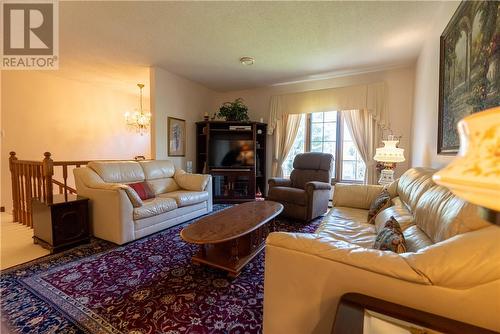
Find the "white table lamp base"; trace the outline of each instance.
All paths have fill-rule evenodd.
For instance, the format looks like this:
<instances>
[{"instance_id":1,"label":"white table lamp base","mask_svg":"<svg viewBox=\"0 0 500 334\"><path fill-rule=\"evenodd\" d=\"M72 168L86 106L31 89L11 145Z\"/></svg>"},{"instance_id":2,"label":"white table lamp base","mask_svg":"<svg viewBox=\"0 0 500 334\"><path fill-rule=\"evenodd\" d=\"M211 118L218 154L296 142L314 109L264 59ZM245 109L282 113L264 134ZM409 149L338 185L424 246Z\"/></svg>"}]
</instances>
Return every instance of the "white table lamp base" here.
<instances>
[{"instance_id":1,"label":"white table lamp base","mask_svg":"<svg viewBox=\"0 0 500 334\"><path fill-rule=\"evenodd\" d=\"M386 185L392 183L394 180L394 170L390 169L383 169L381 172L379 181L377 182L381 185Z\"/></svg>"}]
</instances>

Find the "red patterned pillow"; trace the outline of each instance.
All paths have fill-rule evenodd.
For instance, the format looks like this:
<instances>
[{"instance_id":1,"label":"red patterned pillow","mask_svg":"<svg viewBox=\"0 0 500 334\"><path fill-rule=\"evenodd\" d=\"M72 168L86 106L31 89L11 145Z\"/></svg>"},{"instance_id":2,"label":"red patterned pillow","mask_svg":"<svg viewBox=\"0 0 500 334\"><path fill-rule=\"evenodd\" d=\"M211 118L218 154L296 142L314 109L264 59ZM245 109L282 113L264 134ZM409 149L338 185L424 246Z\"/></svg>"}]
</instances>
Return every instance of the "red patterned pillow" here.
<instances>
[{"instance_id":1,"label":"red patterned pillow","mask_svg":"<svg viewBox=\"0 0 500 334\"><path fill-rule=\"evenodd\" d=\"M142 200L146 200L152 198L156 197L155 196L154 192L153 192L147 182L140 182L136 183L132 183L127 185L132 188L139 196Z\"/></svg>"}]
</instances>

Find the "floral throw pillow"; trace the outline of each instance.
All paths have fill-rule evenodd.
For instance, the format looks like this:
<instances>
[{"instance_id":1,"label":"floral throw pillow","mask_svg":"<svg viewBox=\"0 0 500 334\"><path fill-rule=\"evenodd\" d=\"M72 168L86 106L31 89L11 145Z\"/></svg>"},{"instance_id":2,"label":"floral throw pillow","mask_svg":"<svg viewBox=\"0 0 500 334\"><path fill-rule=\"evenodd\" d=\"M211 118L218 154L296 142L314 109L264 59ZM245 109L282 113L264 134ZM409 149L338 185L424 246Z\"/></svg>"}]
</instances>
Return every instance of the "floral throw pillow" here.
<instances>
[{"instance_id":1,"label":"floral throw pillow","mask_svg":"<svg viewBox=\"0 0 500 334\"><path fill-rule=\"evenodd\" d=\"M156 197L155 196L154 192L153 192L147 182L137 182L139 183L134 183L126 184L130 187L138 194L141 200L146 200L152 198Z\"/></svg>"},{"instance_id":2,"label":"floral throw pillow","mask_svg":"<svg viewBox=\"0 0 500 334\"><path fill-rule=\"evenodd\" d=\"M389 192L385 189L374 199L374 200L371 204L370 208L368 213L367 222L371 224L374 224L377 214L386 208L390 206L390 200L391 200Z\"/></svg>"},{"instance_id":3,"label":"floral throw pillow","mask_svg":"<svg viewBox=\"0 0 500 334\"><path fill-rule=\"evenodd\" d=\"M384 228L381 229L376 238L374 245L374 249L377 249L387 251L392 251L396 253L402 253L406 252L406 245L404 237L400 226L396 219L392 215L389 220L385 223Z\"/></svg>"}]
</instances>

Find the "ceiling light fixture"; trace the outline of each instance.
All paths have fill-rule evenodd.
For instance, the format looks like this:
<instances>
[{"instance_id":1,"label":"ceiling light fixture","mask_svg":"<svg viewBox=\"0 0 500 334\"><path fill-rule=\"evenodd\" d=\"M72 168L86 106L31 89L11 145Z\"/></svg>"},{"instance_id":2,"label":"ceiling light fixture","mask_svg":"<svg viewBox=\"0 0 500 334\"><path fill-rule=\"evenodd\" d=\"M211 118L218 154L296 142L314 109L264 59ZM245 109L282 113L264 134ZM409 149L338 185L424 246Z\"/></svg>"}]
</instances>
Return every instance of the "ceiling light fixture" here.
<instances>
[{"instance_id":1,"label":"ceiling light fixture","mask_svg":"<svg viewBox=\"0 0 500 334\"><path fill-rule=\"evenodd\" d=\"M240 58L240 62L242 65L249 66L254 64L255 63L255 59L253 57L249 57L245 56L247 57L242 57Z\"/></svg>"},{"instance_id":2,"label":"ceiling light fixture","mask_svg":"<svg viewBox=\"0 0 500 334\"><path fill-rule=\"evenodd\" d=\"M143 110L142 98L143 96L142 91L145 85L140 83L136 85L140 88L140 99L139 108L134 113L126 112L125 115L126 121L128 125L134 128L139 132L141 136L145 133L150 125L151 117L151 113Z\"/></svg>"}]
</instances>

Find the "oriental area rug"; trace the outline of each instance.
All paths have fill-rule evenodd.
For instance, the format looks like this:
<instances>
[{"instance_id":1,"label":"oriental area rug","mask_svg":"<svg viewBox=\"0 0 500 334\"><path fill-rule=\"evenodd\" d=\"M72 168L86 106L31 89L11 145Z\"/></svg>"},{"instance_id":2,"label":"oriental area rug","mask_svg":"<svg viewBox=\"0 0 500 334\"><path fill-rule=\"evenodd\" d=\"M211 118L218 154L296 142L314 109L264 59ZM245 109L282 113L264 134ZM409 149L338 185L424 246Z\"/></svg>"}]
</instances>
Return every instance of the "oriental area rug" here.
<instances>
[{"instance_id":1,"label":"oriental area rug","mask_svg":"<svg viewBox=\"0 0 500 334\"><path fill-rule=\"evenodd\" d=\"M132 334L229 333L262 333L264 266L264 252L255 257L234 280L229 278L224 272L203 266L191 265L191 256L197 251L197 247L183 242L179 235L182 228L194 221L190 221L120 247L95 238L91 243L56 255L46 257L3 271L0 278L2 321L2 329L15 333L128 333ZM306 224L278 217L276 231L313 233L321 218ZM213 210L220 210L229 206L217 205Z\"/></svg>"}]
</instances>

